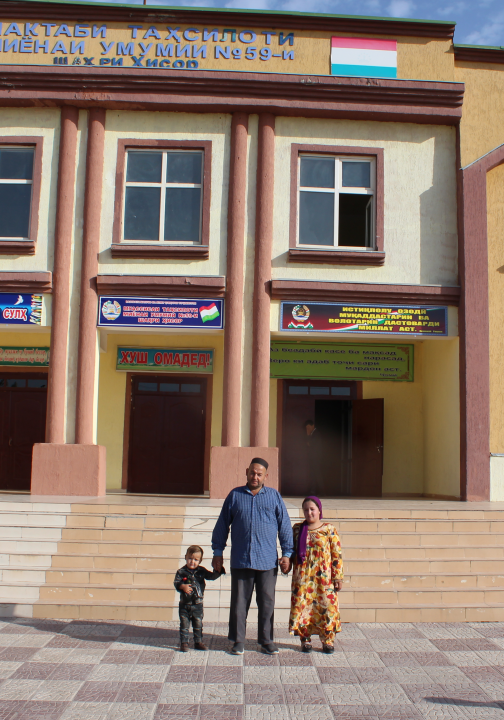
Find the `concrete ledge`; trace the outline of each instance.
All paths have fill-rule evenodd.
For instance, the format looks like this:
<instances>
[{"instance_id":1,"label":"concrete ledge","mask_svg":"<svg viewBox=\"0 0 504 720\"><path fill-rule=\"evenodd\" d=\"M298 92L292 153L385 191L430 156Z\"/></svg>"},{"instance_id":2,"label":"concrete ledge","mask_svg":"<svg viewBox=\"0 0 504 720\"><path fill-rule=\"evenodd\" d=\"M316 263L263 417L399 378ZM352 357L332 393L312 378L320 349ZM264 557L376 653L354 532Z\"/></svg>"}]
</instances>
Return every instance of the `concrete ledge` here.
<instances>
[{"instance_id":1,"label":"concrete ledge","mask_svg":"<svg viewBox=\"0 0 504 720\"><path fill-rule=\"evenodd\" d=\"M39 443L33 446L32 462L31 495L82 496L93 497L104 496L106 492L106 450L105 446L91 445L59 444Z\"/></svg>"},{"instance_id":2,"label":"concrete ledge","mask_svg":"<svg viewBox=\"0 0 504 720\"><path fill-rule=\"evenodd\" d=\"M278 460L279 456L279 448L261 447L225 447L215 446L211 448L210 461L210 479L209 490L211 499L224 499L233 488L245 484L246 480L246 471L252 458L257 456L262 457L269 463L267 485L278 490L279 486Z\"/></svg>"}]
</instances>

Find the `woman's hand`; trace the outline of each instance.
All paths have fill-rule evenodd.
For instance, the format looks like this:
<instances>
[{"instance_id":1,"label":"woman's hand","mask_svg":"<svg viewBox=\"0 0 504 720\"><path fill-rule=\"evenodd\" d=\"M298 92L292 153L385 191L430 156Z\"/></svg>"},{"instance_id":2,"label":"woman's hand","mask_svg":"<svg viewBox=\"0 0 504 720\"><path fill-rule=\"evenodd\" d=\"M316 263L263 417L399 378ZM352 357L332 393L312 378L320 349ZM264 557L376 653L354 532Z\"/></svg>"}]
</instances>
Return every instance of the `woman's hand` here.
<instances>
[{"instance_id":1,"label":"woman's hand","mask_svg":"<svg viewBox=\"0 0 504 720\"><path fill-rule=\"evenodd\" d=\"M334 584L334 588L335 592L339 592L342 588L343 586L343 582L341 581L335 581Z\"/></svg>"},{"instance_id":2,"label":"woman's hand","mask_svg":"<svg viewBox=\"0 0 504 720\"><path fill-rule=\"evenodd\" d=\"M291 563L290 558L286 557L282 557L279 562L280 569L283 574L288 574L291 568Z\"/></svg>"}]
</instances>

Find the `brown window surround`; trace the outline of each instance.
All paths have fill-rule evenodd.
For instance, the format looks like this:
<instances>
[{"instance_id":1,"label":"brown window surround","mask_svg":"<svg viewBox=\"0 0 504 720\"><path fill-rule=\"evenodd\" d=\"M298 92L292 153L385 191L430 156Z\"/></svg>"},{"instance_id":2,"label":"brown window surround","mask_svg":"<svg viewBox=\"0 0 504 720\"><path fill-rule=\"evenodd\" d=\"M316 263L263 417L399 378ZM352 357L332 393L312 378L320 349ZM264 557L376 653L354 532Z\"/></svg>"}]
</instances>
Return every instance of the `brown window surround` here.
<instances>
[{"instance_id":1,"label":"brown window surround","mask_svg":"<svg viewBox=\"0 0 504 720\"><path fill-rule=\"evenodd\" d=\"M0 147L5 146L30 146L35 148L32 181L32 190L30 212L29 237L25 240L14 240L4 239L0 240L0 255L35 255L38 227L42 171L42 161L43 137L37 136L0 136Z\"/></svg>"},{"instance_id":2,"label":"brown window surround","mask_svg":"<svg viewBox=\"0 0 504 720\"><path fill-rule=\"evenodd\" d=\"M383 191L384 165L383 148L315 145L309 144L291 144L291 184L288 262L303 263L334 264L374 266L384 265L385 260L383 231L384 225L384 195ZM375 249L350 250L334 248L330 249L298 246L297 241L298 183L298 164L300 153L305 155L310 153L340 156L370 156L375 159L376 175L376 224Z\"/></svg>"},{"instance_id":3,"label":"brown window surround","mask_svg":"<svg viewBox=\"0 0 504 720\"><path fill-rule=\"evenodd\" d=\"M189 259L194 260L209 258L209 237L210 215L212 141L185 141L159 140L119 139L118 144L113 231L111 250L112 258L142 258L149 259L166 258ZM139 148L154 149L178 149L182 148L203 150L204 154L203 187L201 245L165 245L155 241L121 242L124 210L124 183L125 165L127 150Z\"/></svg>"}]
</instances>

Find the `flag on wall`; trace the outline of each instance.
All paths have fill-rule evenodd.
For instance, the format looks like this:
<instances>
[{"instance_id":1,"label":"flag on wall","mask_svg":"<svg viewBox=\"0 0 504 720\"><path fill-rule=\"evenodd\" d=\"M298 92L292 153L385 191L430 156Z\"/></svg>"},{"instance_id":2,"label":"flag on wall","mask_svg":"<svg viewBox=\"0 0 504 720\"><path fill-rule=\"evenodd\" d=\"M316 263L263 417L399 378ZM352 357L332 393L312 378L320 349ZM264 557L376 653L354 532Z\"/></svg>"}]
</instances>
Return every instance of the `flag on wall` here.
<instances>
[{"instance_id":1,"label":"flag on wall","mask_svg":"<svg viewBox=\"0 0 504 720\"><path fill-rule=\"evenodd\" d=\"M331 37L331 74L339 76L366 77L397 78L397 41L391 40L364 38L340 37Z\"/></svg>"},{"instance_id":2,"label":"flag on wall","mask_svg":"<svg viewBox=\"0 0 504 720\"><path fill-rule=\"evenodd\" d=\"M204 323L208 321L213 320L219 316L219 312L217 307L215 303L210 304L212 305L206 306L202 306L199 310L202 321Z\"/></svg>"}]
</instances>

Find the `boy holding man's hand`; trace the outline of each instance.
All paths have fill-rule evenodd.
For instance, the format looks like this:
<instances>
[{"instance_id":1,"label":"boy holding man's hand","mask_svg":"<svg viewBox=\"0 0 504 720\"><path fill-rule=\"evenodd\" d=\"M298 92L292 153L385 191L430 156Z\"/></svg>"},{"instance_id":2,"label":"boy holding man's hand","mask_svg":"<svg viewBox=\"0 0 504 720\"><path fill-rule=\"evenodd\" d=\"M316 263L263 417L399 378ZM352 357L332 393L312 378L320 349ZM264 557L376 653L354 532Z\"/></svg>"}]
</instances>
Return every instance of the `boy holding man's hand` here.
<instances>
[{"instance_id":1,"label":"boy holding man's hand","mask_svg":"<svg viewBox=\"0 0 504 720\"><path fill-rule=\"evenodd\" d=\"M186 565L177 571L174 581L174 586L180 594L179 610L180 626L180 652L189 652L189 629L192 622L195 649L204 651L208 649L202 640L203 602L203 598L207 580L215 580L225 573L225 569L210 571L200 565L203 557L203 551L200 546L192 545L187 549L185 559Z\"/></svg>"}]
</instances>

